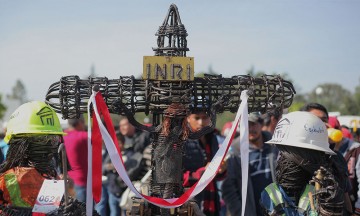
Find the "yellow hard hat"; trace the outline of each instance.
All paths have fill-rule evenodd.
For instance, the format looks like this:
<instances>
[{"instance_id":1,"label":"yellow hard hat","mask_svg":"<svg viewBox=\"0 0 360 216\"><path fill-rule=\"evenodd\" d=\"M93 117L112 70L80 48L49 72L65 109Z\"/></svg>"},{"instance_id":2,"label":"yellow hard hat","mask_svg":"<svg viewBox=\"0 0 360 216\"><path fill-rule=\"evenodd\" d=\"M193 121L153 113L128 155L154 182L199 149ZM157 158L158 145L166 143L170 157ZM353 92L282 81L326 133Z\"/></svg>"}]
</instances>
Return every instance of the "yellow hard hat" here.
<instances>
[{"instance_id":1,"label":"yellow hard hat","mask_svg":"<svg viewBox=\"0 0 360 216\"><path fill-rule=\"evenodd\" d=\"M343 136L342 131L337 129L332 128L328 128L327 131L328 131L328 135L329 139L336 143L338 143L342 140Z\"/></svg>"},{"instance_id":2,"label":"yellow hard hat","mask_svg":"<svg viewBox=\"0 0 360 216\"><path fill-rule=\"evenodd\" d=\"M43 102L39 101L33 101L24 104L17 108L11 116L8 122L6 135L4 139L7 144L14 135L40 134L65 135L62 130L58 117L53 109Z\"/></svg>"}]
</instances>

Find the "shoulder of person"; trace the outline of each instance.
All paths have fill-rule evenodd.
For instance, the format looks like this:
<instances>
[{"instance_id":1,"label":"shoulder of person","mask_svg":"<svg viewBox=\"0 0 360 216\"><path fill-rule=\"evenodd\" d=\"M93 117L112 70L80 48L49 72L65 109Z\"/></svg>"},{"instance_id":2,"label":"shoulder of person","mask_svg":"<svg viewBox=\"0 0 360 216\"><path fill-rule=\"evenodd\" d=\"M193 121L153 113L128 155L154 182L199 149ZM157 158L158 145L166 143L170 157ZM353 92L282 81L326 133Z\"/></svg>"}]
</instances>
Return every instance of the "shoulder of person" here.
<instances>
[{"instance_id":1,"label":"shoulder of person","mask_svg":"<svg viewBox=\"0 0 360 216\"><path fill-rule=\"evenodd\" d=\"M151 133L147 131L142 131L140 130L137 134L138 137L142 139L144 139L142 140L148 144L150 142L151 134Z\"/></svg>"},{"instance_id":2,"label":"shoulder of person","mask_svg":"<svg viewBox=\"0 0 360 216\"><path fill-rule=\"evenodd\" d=\"M233 139L232 143L231 144L231 149L228 150L232 152L229 153L234 156L240 157L240 136L236 137L238 138Z\"/></svg>"},{"instance_id":3,"label":"shoulder of person","mask_svg":"<svg viewBox=\"0 0 360 216\"><path fill-rule=\"evenodd\" d=\"M217 135L222 136L220 132L217 128L214 128L212 132L209 133L214 133L212 134Z\"/></svg>"},{"instance_id":4,"label":"shoulder of person","mask_svg":"<svg viewBox=\"0 0 360 216\"><path fill-rule=\"evenodd\" d=\"M272 134L270 132L266 131L262 131L261 134L262 132L263 142L267 142L267 141L271 140L272 136Z\"/></svg>"},{"instance_id":5,"label":"shoulder of person","mask_svg":"<svg viewBox=\"0 0 360 216\"><path fill-rule=\"evenodd\" d=\"M359 150L360 144L360 143L357 142L353 140L351 140L347 138L349 143L349 150L355 149L358 148Z\"/></svg>"},{"instance_id":6,"label":"shoulder of person","mask_svg":"<svg viewBox=\"0 0 360 216\"><path fill-rule=\"evenodd\" d=\"M198 145L199 143L198 139L187 139L184 143L185 146Z\"/></svg>"}]
</instances>

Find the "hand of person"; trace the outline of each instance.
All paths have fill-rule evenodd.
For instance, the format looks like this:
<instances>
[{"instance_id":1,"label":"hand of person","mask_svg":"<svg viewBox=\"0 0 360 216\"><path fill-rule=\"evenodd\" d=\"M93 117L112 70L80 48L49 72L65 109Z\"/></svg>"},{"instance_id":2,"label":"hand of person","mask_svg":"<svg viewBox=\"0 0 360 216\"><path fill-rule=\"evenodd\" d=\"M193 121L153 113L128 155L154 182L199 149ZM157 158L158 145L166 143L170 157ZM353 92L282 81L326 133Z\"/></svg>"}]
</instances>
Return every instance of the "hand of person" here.
<instances>
[{"instance_id":1,"label":"hand of person","mask_svg":"<svg viewBox=\"0 0 360 216\"><path fill-rule=\"evenodd\" d=\"M352 216L359 216L360 214L360 208L355 208L354 212L353 212Z\"/></svg>"},{"instance_id":2,"label":"hand of person","mask_svg":"<svg viewBox=\"0 0 360 216\"><path fill-rule=\"evenodd\" d=\"M221 163L218 170L218 174L220 174L224 173L227 169L227 161L225 158Z\"/></svg>"},{"instance_id":3,"label":"hand of person","mask_svg":"<svg viewBox=\"0 0 360 216\"><path fill-rule=\"evenodd\" d=\"M105 165L105 169L109 171L116 169L115 168L113 164L111 163L109 163Z\"/></svg>"}]
</instances>

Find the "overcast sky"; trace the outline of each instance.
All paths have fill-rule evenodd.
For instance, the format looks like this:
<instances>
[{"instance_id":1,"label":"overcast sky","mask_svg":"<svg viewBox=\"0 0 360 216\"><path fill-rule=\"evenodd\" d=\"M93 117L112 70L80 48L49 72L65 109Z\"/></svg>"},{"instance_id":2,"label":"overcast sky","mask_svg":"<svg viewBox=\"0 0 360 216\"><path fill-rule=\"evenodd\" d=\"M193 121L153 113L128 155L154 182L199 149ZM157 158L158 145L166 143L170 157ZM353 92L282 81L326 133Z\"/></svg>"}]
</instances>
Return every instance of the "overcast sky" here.
<instances>
[{"instance_id":1,"label":"overcast sky","mask_svg":"<svg viewBox=\"0 0 360 216\"><path fill-rule=\"evenodd\" d=\"M43 100L49 86L65 75L78 75L83 78L89 76L91 65L95 66L96 75L112 78L128 75L141 75L143 56L153 55L152 47L156 46L155 33L161 25L171 3L175 3L178 7L182 21L188 32L188 46L190 50L187 55L195 57L195 72L206 71L210 68L226 77L245 73L251 68L268 73L288 73L300 93L309 92L322 83L337 83L352 91L360 82L360 0L253 0L213 1L205 0L189 1L141 0L137 1L101 0L61 0L57 1L43 0L0 0L0 94L9 94L17 79L21 79L25 85L28 99Z\"/></svg>"}]
</instances>

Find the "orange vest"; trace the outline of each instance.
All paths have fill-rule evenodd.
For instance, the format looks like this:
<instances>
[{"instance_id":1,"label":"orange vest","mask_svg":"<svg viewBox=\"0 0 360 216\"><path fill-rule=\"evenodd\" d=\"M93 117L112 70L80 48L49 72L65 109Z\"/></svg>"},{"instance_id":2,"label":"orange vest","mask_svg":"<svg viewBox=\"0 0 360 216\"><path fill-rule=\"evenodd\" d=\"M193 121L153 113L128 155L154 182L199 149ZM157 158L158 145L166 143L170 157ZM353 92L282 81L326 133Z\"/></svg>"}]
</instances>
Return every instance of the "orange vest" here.
<instances>
[{"instance_id":1,"label":"orange vest","mask_svg":"<svg viewBox=\"0 0 360 216\"><path fill-rule=\"evenodd\" d=\"M1 198L0 196L0 204L7 205L11 204L12 206L21 207L33 207L35 203L38 194L45 178L34 168L30 167L15 167L5 172L0 175L0 189L3 193Z\"/></svg>"}]
</instances>

